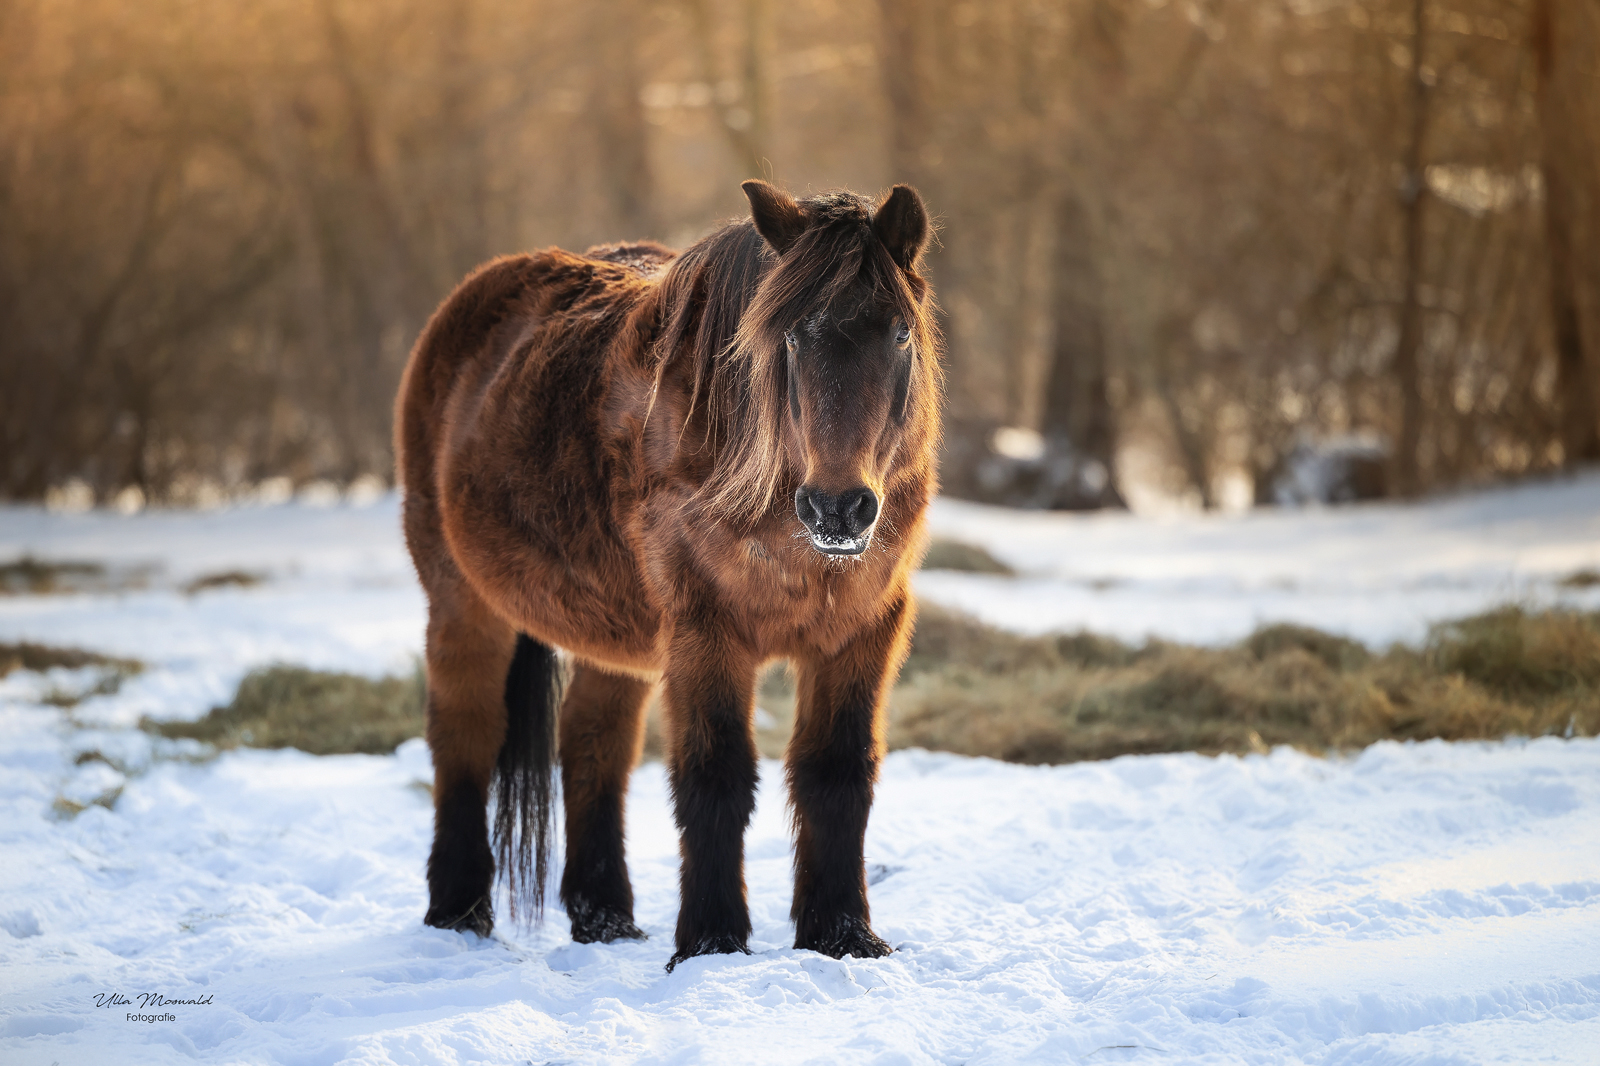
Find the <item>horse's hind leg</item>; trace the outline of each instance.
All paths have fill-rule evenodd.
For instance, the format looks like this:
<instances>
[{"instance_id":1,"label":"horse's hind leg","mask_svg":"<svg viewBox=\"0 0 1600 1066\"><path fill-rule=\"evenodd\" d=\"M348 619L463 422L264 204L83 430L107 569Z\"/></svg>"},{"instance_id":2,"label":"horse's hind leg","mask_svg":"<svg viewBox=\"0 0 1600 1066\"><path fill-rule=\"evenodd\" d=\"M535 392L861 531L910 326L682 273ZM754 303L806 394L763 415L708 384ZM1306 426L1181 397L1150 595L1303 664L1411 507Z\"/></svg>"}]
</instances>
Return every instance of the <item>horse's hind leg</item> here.
<instances>
[{"instance_id":1,"label":"horse's hind leg","mask_svg":"<svg viewBox=\"0 0 1600 1066\"><path fill-rule=\"evenodd\" d=\"M456 584L449 596L430 589L430 616L427 637L427 673L428 695L426 735L434 763L435 834L427 870L430 902L424 920L427 925L488 936L494 924L490 893L495 869L486 816L488 790L506 733L505 687L515 645L515 632L497 617L463 584Z\"/></svg>"},{"instance_id":2,"label":"horse's hind leg","mask_svg":"<svg viewBox=\"0 0 1600 1066\"><path fill-rule=\"evenodd\" d=\"M614 675L580 663L576 668L560 711L559 747L566 820L566 863L559 894L571 921L572 940L583 943L645 937L633 919L633 896L624 854L624 801L629 776L639 756L643 738L644 710L652 686L636 678Z\"/></svg>"}]
</instances>

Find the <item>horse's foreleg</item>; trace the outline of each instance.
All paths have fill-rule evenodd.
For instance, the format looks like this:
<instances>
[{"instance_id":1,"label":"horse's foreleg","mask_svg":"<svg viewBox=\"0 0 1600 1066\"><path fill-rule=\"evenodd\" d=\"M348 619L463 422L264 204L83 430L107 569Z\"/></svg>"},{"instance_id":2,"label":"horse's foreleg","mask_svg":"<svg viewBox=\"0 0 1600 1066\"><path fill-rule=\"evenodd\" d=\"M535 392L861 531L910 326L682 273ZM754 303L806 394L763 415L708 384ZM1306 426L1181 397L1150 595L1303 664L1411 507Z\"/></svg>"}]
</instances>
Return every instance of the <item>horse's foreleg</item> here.
<instances>
[{"instance_id":1,"label":"horse's foreleg","mask_svg":"<svg viewBox=\"0 0 1600 1066\"><path fill-rule=\"evenodd\" d=\"M487 791L506 732L505 682L515 643L515 634L469 594L448 598L436 597L431 605L427 644L427 688L426 736L434 764L435 833L427 870L430 903L424 919L427 925L488 935L494 926L490 893L495 869L486 820Z\"/></svg>"},{"instance_id":2,"label":"horse's foreleg","mask_svg":"<svg viewBox=\"0 0 1600 1066\"><path fill-rule=\"evenodd\" d=\"M743 836L756 802L757 756L753 733L753 695L756 660L728 630L702 618L695 623L679 622L670 645L666 672L665 705L669 730L669 770L675 818L680 831L680 873L681 903L670 970L686 958L707 954L743 952L751 930L743 874Z\"/></svg>"},{"instance_id":3,"label":"horse's foreleg","mask_svg":"<svg viewBox=\"0 0 1600 1066\"><path fill-rule=\"evenodd\" d=\"M651 687L637 678L616 676L582 664L576 668L561 709L559 736L561 770L566 816L566 861L560 896L570 918L573 940L583 943L645 937L633 919L633 897L624 854L624 801L629 776L638 758L643 738L644 710Z\"/></svg>"},{"instance_id":4,"label":"horse's foreleg","mask_svg":"<svg viewBox=\"0 0 1600 1066\"><path fill-rule=\"evenodd\" d=\"M796 824L795 885L791 915L796 927L795 946L833 956L880 957L893 950L871 931L864 867L864 837L883 745L886 694L910 633L912 610L903 598L884 619L831 655L798 662L799 697L795 728L787 752L787 775Z\"/></svg>"}]
</instances>

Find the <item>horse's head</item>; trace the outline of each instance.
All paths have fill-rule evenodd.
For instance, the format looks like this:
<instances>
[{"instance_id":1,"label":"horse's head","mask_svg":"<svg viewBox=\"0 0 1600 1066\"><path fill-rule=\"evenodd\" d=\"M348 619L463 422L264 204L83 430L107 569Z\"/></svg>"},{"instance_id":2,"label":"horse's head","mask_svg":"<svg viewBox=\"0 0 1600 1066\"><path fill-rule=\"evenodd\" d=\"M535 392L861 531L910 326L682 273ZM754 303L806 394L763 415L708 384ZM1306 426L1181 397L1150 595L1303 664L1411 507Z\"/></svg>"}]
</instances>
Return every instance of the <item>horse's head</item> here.
<instances>
[{"instance_id":1,"label":"horse's head","mask_svg":"<svg viewBox=\"0 0 1600 1066\"><path fill-rule=\"evenodd\" d=\"M748 181L743 186L751 205L754 225L778 257L740 330L743 344L766 346L774 373L769 380L784 382L786 421L782 442L799 480L793 505L816 551L835 556L860 555L871 540L908 427L936 403L936 341L927 286L916 266L929 237L929 224L921 199L912 188L900 184L877 206L853 194L833 194L797 201L763 181Z\"/></svg>"}]
</instances>

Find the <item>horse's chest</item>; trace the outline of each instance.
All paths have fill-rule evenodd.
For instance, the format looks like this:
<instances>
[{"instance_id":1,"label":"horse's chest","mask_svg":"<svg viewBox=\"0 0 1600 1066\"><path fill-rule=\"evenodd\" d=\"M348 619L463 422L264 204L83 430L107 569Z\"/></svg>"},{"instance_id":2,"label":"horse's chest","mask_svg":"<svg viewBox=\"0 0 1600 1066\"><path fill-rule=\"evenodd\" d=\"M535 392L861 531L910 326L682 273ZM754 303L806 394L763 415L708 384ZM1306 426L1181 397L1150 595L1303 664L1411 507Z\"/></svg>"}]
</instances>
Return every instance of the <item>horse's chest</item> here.
<instances>
[{"instance_id":1,"label":"horse's chest","mask_svg":"<svg viewBox=\"0 0 1600 1066\"><path fill-rule=\"evenodd\" d=\"M887 577L876 559L828 560L784 526L754 534L739 534L725 528L711 530L701 537L686 537L679 531L649 552L643 568L663 610L669 615L682 610L700 610L706 593L735 629L746 634L763 654L781 655L801 646L832 646L873 616Z\"/></svg>"},{"instance_id":2,"label":"horse's chest","mask_svg":"<svg viewBox=\"0 0 1600 1066\"><path fill-rule=\"evenodd\" d=\"M792 605L815 595L822 589L814 575L786 553L776 552L762 539L750 538L741 542L733 554L738 564L730 567L727 582L738 590Z\"/></svg>"},{"instance_id":3,"label":"horse's chest","mask_svg":"<svg viewBox=\"0 0 1600 1066\"><path fill-rule=\"evenodd\" d=\"M771 542L751 538L743 542L738 553L741 565L726 570L721 590L725 599L759 621L767 642L781 644L804 633L832 627L862 611L862 601L872 599L873 574L870 567L855 561L832 563L821 559L807 547L789 552L783 544L775 550Z\"/></svg>"}]
</instances>

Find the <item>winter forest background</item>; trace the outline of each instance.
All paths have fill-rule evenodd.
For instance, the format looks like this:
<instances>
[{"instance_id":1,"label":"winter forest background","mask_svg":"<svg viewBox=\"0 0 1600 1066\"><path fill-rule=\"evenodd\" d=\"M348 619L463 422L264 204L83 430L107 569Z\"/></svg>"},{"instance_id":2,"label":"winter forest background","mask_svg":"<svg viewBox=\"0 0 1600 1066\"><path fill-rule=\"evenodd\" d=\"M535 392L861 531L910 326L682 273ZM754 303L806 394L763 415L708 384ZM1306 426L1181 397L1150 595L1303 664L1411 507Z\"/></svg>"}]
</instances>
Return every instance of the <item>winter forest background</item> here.
<instances>
[{"instance_id":1,"label":"winter forest background","mask_svg":"<svg viewBox=\"0 0 1600 1066\"><path fill-rule=\"evenodd\" d=\"M1595 395L1600 336L1600 5L1591 0L794 0L454 0L264 0L244 5L165 0L0 0L0 497L121 504L182 503L391 478L390 409L400 367L425 317L464 272L496 253L651 236L681 246L745 210L738 181L765 175L798 192L915 183L942 223L931 265L949 342L946 490L998 502L1086 508L1151 494L1226 507L1309 494L1296 455L1349 459L1347 495L1400 495L1542 471L1600 457Z\"/></svg>"}]
</instances>

